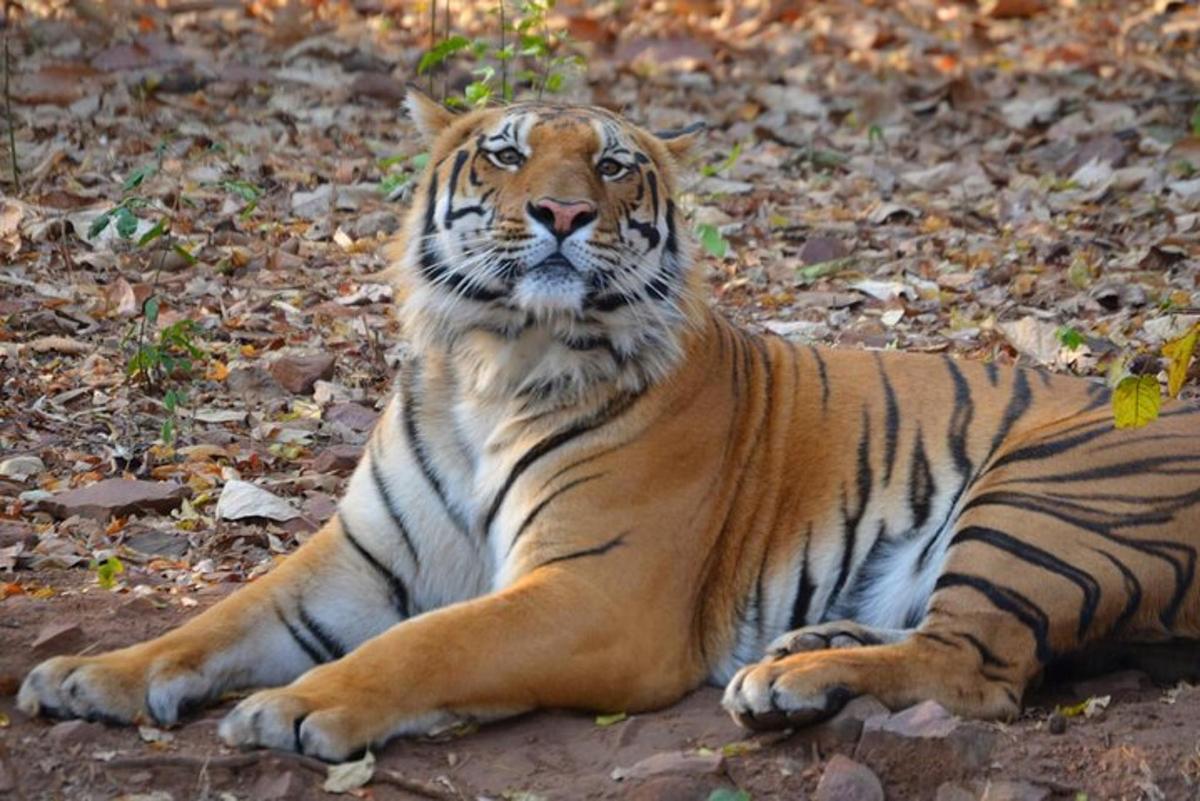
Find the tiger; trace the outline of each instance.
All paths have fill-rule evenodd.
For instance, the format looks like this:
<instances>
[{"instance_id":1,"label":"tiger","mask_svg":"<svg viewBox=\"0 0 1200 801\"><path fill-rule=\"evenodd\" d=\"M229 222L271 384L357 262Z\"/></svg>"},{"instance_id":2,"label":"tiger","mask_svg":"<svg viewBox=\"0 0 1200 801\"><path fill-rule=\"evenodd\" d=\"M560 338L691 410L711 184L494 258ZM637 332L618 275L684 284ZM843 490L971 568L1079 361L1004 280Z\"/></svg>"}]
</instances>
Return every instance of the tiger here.
<instances>
[{"instance_id":1,"label":"tiger","mask_svg":"<svg viewBox=\"0 0 1200 801\"><path fill-rule=\"evenodd\" d=\"M386 252L409 353L336 512L315 535L264 575L166 635L108 653L50 658L25 676L17 701L26 714L166 725L232 691L247 690L220 722L218 736L231 747L274 747L339 762L400 735L420 735L545 707L634 713L664 708L705 683L724 685L723 706L751 730L804 726L831 717L856 696L871 695L893 710L933 700L957 716L1011 720L1048 664L1093 645L1200 637L1200 597L1195 572L1200 533L1200 418L1192 404L1167 401L1157 422L1139 430L1114 427L1107 387L1084 379L951 356L808 345L738 327L709 303L679 203L678 173L701 134L695 127L657 134L601 107L530 102L456 111L413 91L405 104L430 153L398 238Z\"/></svg>"}]
</instances>

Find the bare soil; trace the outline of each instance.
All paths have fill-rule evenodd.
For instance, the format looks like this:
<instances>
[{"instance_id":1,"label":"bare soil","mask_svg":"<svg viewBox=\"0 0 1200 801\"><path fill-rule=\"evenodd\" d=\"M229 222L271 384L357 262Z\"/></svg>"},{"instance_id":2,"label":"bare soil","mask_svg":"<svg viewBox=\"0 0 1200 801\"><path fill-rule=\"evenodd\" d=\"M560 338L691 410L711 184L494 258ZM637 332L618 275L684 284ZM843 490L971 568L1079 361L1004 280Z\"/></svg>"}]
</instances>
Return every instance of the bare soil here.
<instances>
[{"instance_id":1,"label":"bare soil","mask_svg":"<svg viewBox=\"0 0 1200 801\"><path fill-rule=\"evenodd\" d=\"M718 688L702 688L671 708L601 727L592 716L560 710L533 714L440 741L399 739L378 752L377 777L362 796L381 800L423 797L379 779L380 773L422 783L445 798L531 798L523 792L550 799L705 799L718 787L743 789L754 799L813 797L826 761L835 753L854 756L854 743L822 751L805 735L749 737L722 712ZM45 627L69 621L80 626L84 652L129 644L169 629L238 586L233 583L196 592L199 605L190 609L148 597L100 590L85 570L43 572L27 579L56 586L54 598L8 597L0 624L0 713L9 721L0 731L0 795L21 799L110 799L164 791L173 799L307 799L324 798L322 765L271 751L240 754L223 747L216 736L216 724L232 702L207 710L167 733L168 742L146 742L162 737L158 732L91 724L63 724L27 718L15 709L17 682L45 653L33 653L32 644ZM954 783L975 797L1097 799L1200 799L1200 688L1156 686L1148 673L1126 669L1083 681L1055 680L1033 695L1025 715L1013 724L987 724L1001 736L986 768L955 777ZM901 751L871 760L889 799L934 799L954 765L916 764ZM666 774L641 780L616 781L611 774L656 754L679 751L706 753L710 750L727 755L718 771ZM1099 716L1070 718L1064 733L1052 734L1046 720L1053 707L1108 695L1112 702ZM137 586L143 568L132 567L125 586ZM1160 658L1151 664L1151 672L1163 672Z\"/></svg>"}]
</instances>

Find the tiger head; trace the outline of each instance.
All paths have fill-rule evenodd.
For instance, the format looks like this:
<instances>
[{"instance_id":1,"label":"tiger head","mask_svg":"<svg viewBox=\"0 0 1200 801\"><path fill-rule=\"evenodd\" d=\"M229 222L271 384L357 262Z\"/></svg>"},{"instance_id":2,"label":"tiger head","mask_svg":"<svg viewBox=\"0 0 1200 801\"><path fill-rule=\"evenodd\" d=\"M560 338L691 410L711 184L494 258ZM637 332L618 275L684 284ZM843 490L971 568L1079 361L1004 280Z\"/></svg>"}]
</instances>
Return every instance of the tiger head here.
<instances>
[{"instance_id":1,"label":"tiger head","mask_svg":"<svg viewBox=\"0 0 1200 801\"><path fill-rule=\"evenodd\" d=\"M395 264L404 300L401 307L406 332L418 350L435 347L452 353L477 391L567 401L602 383L638 390L665 374L681 355L681 340L699 296L681 236L679 212L673 200L676 161L690 146L693 131L654 135L601 108L525 103L455 114L418 92L410 92L406 106L430 148L429 164L416 189Z\"/></svg>"}]
</instances>

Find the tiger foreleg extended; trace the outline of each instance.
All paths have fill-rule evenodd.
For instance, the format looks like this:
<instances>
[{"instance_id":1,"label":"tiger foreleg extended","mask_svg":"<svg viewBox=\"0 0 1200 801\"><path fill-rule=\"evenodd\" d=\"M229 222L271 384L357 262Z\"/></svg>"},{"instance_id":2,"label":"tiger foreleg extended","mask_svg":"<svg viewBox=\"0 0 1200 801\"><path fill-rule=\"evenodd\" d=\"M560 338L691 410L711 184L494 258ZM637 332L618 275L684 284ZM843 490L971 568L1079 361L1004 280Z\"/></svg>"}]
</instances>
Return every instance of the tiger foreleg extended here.
<instances>
[{"instance_id":1,"label":"tiger foreleg extended","mask_svg":"<svg viewBox=\"0 0 1200 801\"><path fill-rule=\"evenodd\" d=\"M395 588L379 577L360 546L348 538L336 517L307 543L276 568L177 629L147 642L94 656L66 656L47 660L27 675L17 701L26 713L127 723L149 721L165 725L174 724L184 712L232 689L285 684L316 664L336 658L396 622L404 613L404 599L395 598Z\"/></svg>"},{"instance_id":2,"label":"tiger foreleg extended","mask_svg":"<svg viewBox=\"0 0 1200 801\"><path fill-rule=\"evenodd\" d=\"M700 681L700 668L683 657L682 639L647 621L635 600L617 597L593 578L566 569L544 568L526 576L502 591L433 611L395 626L338 661L311 670L289 686L259 692L242 701L222 722L219 733L229 745L275 747L337 761L399 734L428 732L462 721L491 720L539 707L639 711L672 703Z\"/></svg>"}]
</instances>

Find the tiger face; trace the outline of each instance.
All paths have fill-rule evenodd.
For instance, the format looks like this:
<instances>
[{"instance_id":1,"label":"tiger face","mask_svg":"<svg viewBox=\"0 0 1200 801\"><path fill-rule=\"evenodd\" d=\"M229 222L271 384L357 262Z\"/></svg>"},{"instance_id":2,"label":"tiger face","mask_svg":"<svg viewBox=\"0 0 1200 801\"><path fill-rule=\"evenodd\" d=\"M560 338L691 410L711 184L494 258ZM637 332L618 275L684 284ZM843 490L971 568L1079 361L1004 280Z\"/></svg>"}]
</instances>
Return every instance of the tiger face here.
<instances>
[{"instance_id":1,"label":"tiger face","mask_svg":"<svg viewBox=\"0 0 1200 801\"><path fill-rule=\"evenodd\" d=\"M431 159L410 211L407 245L398 265L405 291L404 316L419 345L479 351L477 381L499 391L536 396L573 395L603 380L644 385L660 375L679 354L679 332L688 316L691 277L679 231L679 213L673 200L675 159L689 146L689 134L656 136L597 108L526 103L454 115L426 97L412 92L408 105L415 122L431 143Z\"/></svg>"}]
</instances>

